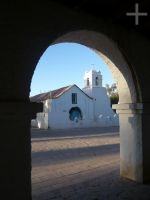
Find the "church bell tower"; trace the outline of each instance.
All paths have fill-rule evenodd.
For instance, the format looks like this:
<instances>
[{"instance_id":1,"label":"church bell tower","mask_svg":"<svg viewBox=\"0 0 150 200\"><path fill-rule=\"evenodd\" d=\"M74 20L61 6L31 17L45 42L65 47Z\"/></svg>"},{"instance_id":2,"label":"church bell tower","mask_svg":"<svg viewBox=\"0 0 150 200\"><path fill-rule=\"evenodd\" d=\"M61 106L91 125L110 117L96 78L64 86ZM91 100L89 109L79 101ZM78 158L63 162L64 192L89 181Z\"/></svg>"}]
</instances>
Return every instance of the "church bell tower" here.
<instances>
[{"instance_id":1,"label":"church bell tower","mask_svg":"<svg viewBox=\"0 0 150 200\"><path fill-rule=\"evenodd\" d=\"M99 117L102 116L106 119L108 115L109 116L113 116L114 114L111 108L110 103L110 99L107 94L106 88L102 86L102 76L100 71L93 70L89 70L91 71L85 72L84 79L84 86L83 91L88 95L93 98L93 111L94 121L99 120Z\"/></svg>"},{"instance_id":2,"label":"church bell tower","mask_svg":"<svg viewBox=\"0 0 150 200\"><path fill-rule=\"evenodd\" d=\"M91 71L85 72L84 79L84 88L89 88L98 87L102 87L102 76L100 71L93 70L89 70Z\"/></svg>"}]
</instances>

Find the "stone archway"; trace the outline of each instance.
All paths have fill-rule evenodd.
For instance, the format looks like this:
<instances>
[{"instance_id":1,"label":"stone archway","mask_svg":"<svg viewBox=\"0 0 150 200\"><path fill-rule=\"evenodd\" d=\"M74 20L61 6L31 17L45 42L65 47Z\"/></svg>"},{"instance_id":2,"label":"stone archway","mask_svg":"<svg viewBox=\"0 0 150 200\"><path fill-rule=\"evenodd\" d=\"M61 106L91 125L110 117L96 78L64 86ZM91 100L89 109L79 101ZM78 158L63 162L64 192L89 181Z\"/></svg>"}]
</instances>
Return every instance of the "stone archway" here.
<instances>
[{"instance_id":1,"label":"stone archway","mask_svg":"<svg viewBox=\"0 0 150 200\"><path fill-rule=\"evenodd\" d=\"M133 69L131 72L131 66L128 65L127 61L123 55L119 48L115 42L106 36L97 32L93 31L84 30L80 30L78 31L74 31L63 35L54 41L51 45L63 42L73 42L81 44L86 46L90 48L94 51L105 61L109 68L115 80L117 80L117 87L119 91L119 103L134 103L140 100L140 91L137 92L138 84L136 80L136 75L133 71Z\"/></svg>"},{"instance_id":2,"label":"stone archway","mask_svg":"<svg viewBox=\"0 0 150 200\"><path fill-rule=\"evenodd\" d=\"M113 109L116 109L119 114L120 130L120 172L121 176L140 182L144 181L143 180L142 158L142 147L141 140L142 142L141 121L141 115L142 105L138 102L141 102L141 94L135 72L129 64L125 57L117 45L109 38L102 34L93 31L83 30L76 31L70 32L61 36L54 41L51 45L57 44L63 42L73 42L81 44L86 46L90 48L98 54L106 63L111 71L114 78L117 82L117 86L119 94L119 104L115 105Z\"/></svg>"}]
</instances>

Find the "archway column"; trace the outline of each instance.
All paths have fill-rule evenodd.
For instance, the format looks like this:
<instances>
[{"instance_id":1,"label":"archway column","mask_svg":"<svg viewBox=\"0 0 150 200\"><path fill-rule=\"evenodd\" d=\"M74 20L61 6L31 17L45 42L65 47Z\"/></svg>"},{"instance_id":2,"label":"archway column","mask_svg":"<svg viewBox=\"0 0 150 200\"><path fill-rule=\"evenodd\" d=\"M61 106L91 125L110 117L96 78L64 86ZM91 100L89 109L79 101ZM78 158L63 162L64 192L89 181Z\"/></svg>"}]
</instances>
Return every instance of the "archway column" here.
<instances>
[{"instance_id":1,"label":"archway column","mask_svg":"<svg viewBox=\"0 0 150 200\"><path fill-rule=\"evenodd\" d=\"M0 102L0 107L1 113L0 117L1 135L1 142L0 149L1 157L0 155L1 160L0 181L1 195L4 195L5 199L27 200L31 199L31 143L30 128L31 118L34 118L37 111L42 111L42 104L35 104L28 102L16 102L18 101L10 102L5 102Z\"/></svg>"},{"instance_id":2,"label":"archway column","mask_svg":"<svg viewBox=\"0 0 150 200\"><path fill-rule=\"evenodd\" d=\"M143 182L146 183L150 183L150 103L146 102L148 103L143 103L142 120L142 145L143 153L142 151L143 155Z\"/></svg>"},{"instance_id":3,"label":"archway column","mask_svg":"<svg viewBox=\"0 0 150 200\"><path fill-rule=\"evenodd\" d=\"M142 129L142 125L143 105L140 103L125 103L121 104L117 104L112 107L116 110L119 115L120 131L120 176L125 177L138 182L143 182L143 148L142 133L143 135Z\"/></svg>"}]
</instances>

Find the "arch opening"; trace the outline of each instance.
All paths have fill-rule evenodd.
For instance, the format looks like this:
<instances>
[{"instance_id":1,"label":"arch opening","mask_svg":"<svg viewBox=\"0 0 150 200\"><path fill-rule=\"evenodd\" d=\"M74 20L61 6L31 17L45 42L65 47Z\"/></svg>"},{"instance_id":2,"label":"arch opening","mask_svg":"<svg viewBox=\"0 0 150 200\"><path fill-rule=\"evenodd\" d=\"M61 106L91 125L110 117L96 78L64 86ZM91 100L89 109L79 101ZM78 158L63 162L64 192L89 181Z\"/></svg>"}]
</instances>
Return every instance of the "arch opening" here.
<instances>
[{"instance_id":1,"label":"arch opening","mask_svg":"<svg viewBox=\"0 0 150 200\"><path fill-rule=\"evenodd\" d=\"M54 41L51 45L60 43L65 42L72 42L81 44L86 46L91 49L98 54L107 65L109 68L111 72L113 77L116 81L119 95L119 103L134 103L141 102L141 93L139 89L138 83L136 78L136 74L132 72L131 68L119 48L111 39L104 35L93 31L83 30L78 30L80 31L76 31L70 32L60 37Z\"/></svg>"},{"instance_id":2,"label":"arch opening","mask_svg":"<svg viewBox=\"0 0 150 200\"><path fill-rule=\"evenodd\" d=\"M133 104L141 101L140 96L141 98L140 91L137 91L138 85L138 83L133 77L137 75L133 75L131 69L130 71L130 67L116 44L108 38L102 34L91 31L81 30L83 31L76 31L68 33L60 37L54 41L51 45L59 44L62 43L67 42L81 44L91 49L101 57L105 62L108 66L113 76L116 81L119 95L119 104ZM69 110L69 118L71 121L77 119L82 119L86 116L83 117L82 111L78 107L74 107ZM133 179L136 177L132 177L133 176L129 174L129 178ZM98 85L98 80L97 78L95 84ZM89 85L89 81L87 78L87 85ZM120 125L122 129L122 124L120 124ZM123 146L122 143L121 146Z\"/></svg>"}]
</instances>

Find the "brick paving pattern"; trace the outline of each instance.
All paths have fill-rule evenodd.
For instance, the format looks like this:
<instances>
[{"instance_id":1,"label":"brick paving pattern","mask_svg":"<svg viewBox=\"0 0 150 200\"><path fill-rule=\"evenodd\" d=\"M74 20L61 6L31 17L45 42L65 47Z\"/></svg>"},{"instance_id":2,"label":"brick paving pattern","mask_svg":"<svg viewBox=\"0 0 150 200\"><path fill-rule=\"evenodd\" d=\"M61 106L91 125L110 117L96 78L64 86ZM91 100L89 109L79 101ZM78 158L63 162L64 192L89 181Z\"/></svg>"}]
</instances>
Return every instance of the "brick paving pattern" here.
<instances>
[{"instance_id":1,"label":"brick paving pattern","mask_svg":"<svg viewBox=\"0 0 150 200\"><path fill-rule=\"evenodd\" d=\"M32 152L32 199L35 200L105 200L150 200L150 185L143 185L124 179L119 176L119 131L117 127L113 127L109 128L97 128L81 129L59 130L31 130Z\"/></svg>"}]
</instances>

